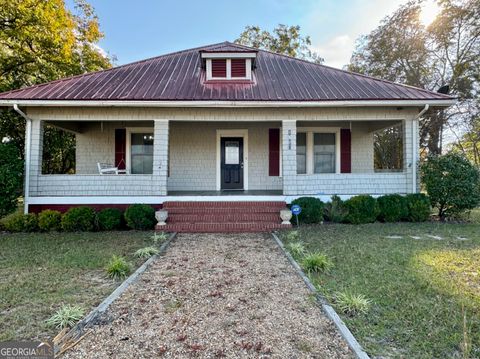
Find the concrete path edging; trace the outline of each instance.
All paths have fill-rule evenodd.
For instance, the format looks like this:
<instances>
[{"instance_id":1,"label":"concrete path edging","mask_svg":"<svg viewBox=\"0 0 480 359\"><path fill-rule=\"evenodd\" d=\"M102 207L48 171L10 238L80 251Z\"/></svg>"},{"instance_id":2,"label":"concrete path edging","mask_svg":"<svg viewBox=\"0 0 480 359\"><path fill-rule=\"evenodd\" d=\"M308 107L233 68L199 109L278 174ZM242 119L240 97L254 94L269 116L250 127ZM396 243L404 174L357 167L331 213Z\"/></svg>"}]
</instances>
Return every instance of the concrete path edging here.
<instances>
[{"instance_id":1,"label":"concrete path edging","mask_svg":"<svg viewBox=\"0 0 480 359\"><path fill-rule=\"evenodd\" d=\"M176 235L176 231L169 236L169 238L159 247L159 252L148 259L133 273L123 282L106 298L85 317L74 326L62 337L61 341L54 346L54 355L56 355L60 352L62 345L67 342L75 342L84 335L86 329L102 314L108 309L111 304L123 294L130 285L136 282L141 274L146 271L151 264L165 252L170 243Z\"/></svg>"},{"instance_id":2,"label":"concrete path edging","mask_svg":"<svg viewBox=\"0 0 480 359\"><path fill-rule=\"evenodd\" d=\"M302 279L311 292L314 293L326 316L333 322L348 345L354 353L357 358L362 359L371 359L368 355L339 316L331 305L329 305L325 297L318 293L318 292L313 284L303 271L299 265L286 249L281 241L276 234L272 232L271 234L275 241L294 268L297 273Z\"/></svg>"}]
</instances>

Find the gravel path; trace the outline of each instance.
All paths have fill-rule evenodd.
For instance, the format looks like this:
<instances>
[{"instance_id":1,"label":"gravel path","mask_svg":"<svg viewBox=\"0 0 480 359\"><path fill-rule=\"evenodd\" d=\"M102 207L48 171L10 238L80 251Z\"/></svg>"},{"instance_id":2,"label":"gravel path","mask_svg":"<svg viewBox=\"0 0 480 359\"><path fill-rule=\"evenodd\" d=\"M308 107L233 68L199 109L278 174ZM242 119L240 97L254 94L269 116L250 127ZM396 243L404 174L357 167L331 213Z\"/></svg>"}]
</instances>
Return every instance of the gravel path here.
<instances>
[{"instance_id":1,"label":"gravel path","mask_svg":"<svg viewBox=\"0 0 480 359\"><path fill-rule=\"evenodd\" d=\"M351 358L352 354L330 321L326 318L301 280L268 234L179 234L164 254L109 308L103 324L97 326L73 349L65 354L63 358L146 358L159 357L184 358L196 357L207 358L236 357L255 358Z\"/></svg>"}]
</instances>

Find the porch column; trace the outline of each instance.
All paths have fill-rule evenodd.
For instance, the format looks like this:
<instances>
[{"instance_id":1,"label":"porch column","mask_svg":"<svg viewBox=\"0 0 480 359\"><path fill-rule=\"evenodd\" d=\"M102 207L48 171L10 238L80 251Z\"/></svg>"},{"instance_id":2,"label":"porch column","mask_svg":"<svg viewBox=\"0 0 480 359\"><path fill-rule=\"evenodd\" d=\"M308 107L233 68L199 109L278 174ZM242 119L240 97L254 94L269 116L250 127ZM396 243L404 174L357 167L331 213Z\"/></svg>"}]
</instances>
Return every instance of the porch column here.
<instances>
[{"instance_id":1,"label":"porch column","mask_svg":"<svg viewBox=\"0 0 480 359\"><path fill-rule=\"evenodd\" d=\"M167 194L168 159L169 137L169 120L161 119L163 120L154 120L154 125L153 170L153 177L157 194L162 196Z\"/></svg>"},{"instance_id":2,"label":"porch column","mask_svg":"<svg viewBox=\"0 0 480 359\"><path fill-rule=\"evenodd\" d=\"M24 191L25 197L25 206L24 210L27 214L28 208L29 197L37 195L38 189L38 178L42 172L43 143L44 133L44 122L38 119L31 119L31 127L27 122L26 126L25 147L25 160L26 164L25 169L25 187Z\"/></svg>"},{"instance_id":3,"label":"porch column","mask_svg":"<svg viewBox=\"0 0 480 359\"><path fill-rule=\"evenodd\" d=\"M296 151L296 120L282 120L282 163L283 195L295 195L297 192L297 174Z\"/></svg>"},{"instance_id":4,"label":"porch column","mask_svg":"<svg viewBox=\"0 0 480 359\"><path fill-rule=\"evenodd\" d=\"M416 193L416 178L417 162L415 157L413 148L415 145L415 125L413 119L406 119L403 124L403 130L404 135L403 139L404 145L404 165L405 171L406 189L407 193Z\"/></svg>"}]
</instances>

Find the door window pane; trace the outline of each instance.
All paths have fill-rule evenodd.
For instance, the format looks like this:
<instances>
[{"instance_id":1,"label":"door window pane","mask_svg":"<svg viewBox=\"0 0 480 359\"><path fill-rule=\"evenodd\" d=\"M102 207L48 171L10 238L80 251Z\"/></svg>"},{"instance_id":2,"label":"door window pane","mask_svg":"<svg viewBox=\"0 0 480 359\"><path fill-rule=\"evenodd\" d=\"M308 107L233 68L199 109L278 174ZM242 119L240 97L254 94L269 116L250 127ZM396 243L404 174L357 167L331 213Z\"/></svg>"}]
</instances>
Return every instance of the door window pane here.
<instances>
[{"instance_id":1,"label":"door window pane","mask_svg":"<svg viewBox=\"0 0 480 359\"><path fill-rule=\"evenodd\" d=\"M153 174L153 133L131 133L131 174Z\"/></svg>"},{"instance_id":2,"label":"door window pane","mask_svg":"<svg viewBox=\"0 0 480 359\"><path fill-rule=\"evenodd\" d=\"M296 140L296 148L297 170L297 174L306 174L306 152L307 148L306 143L307 134L305 133L297 133Z\"/></svg>"},{"instance_id":3,"label":"door window pane","mask_svg":"<svg viewBox=\"0 0 480 359\"><path fill-rule=\"evenodd\" d=\"M225 141L225 164L233 165L238 164L240 163L239 150L239 142L237 141Z\"/></svg>"},{"instance_id":4,"label":"door window pane","mask_svg":"<svg viewBox=\"0 0 480 359\"><path fill-rule=\"evenodd\" d=\"M314 173L335 173L335 133L314 133Z\"/></svg>"}]
</instances>

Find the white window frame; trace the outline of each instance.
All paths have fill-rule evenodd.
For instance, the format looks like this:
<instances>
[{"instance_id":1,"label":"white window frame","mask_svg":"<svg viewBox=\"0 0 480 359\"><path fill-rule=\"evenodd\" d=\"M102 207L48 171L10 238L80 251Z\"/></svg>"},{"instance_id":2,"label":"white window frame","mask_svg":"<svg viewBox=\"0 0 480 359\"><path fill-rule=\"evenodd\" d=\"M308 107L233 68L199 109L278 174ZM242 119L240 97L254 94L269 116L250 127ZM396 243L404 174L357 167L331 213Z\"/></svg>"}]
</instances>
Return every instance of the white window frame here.
<instances>
[{"instance_id":1,"label":"white window frame","mask_svg":"<svg viewBox=\"0 0 480 359\"><path fill-rule=\"evenodd\" d=\"M247 191L249 187L248 180L248 129L217 129L216 132L216 190L219 191L221 190L221 138L236 137L243 138L243 178L244 186L243 190Z\"/></svg>"},{"instance_id":2,"label":"white window frame","mask_svg":"<svg viewBox=\"0 0 480 359\"><path fill-rule=\"evenodd\" d=\"M136 133L141 133L148 132L154 134L154 127L127 127L126 130L126 167L127 174L131 174L131 134ZM137 174L140 175L146 175L144 174ZM153 172L153 167L152 169L152 174ZM155 142L155 137L154 140Z\"/></svg>"},{"instance_id":3,"label":"white window frame","mask_svg":"<svg viewBox=\"0 0 480 359\"><path fill-rule=\"evenodd\" d=\"M340 127L297 127L297 133L306 133L306 174L301 174L297 173L298 176L307 175L325 175L334 173L337 174L341 173L340 170L340 149ZM329 173L314 173L314 133L335 133L335 172Z\"/></svg>"},{"instance_id":4,"label":"white window frame","mask_svg":"<svg viewBox=\"0 0 480 359\"><path fill-rule=\"evenodd\" d=\"M246 73L246 77L231 77L231 58L224 58L226 61L226 77L212 77L212 59L207 57L206 62L206 77L207 81L214 80L251 80L252 76L251 69L251 58L245 58Z\"/></svg>"}]
</instances>

